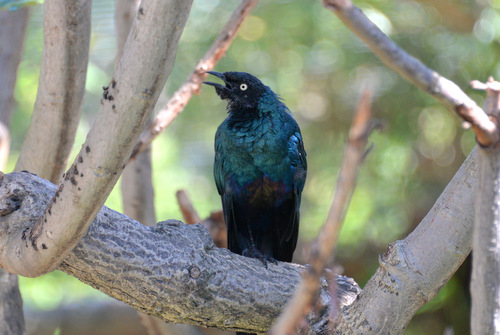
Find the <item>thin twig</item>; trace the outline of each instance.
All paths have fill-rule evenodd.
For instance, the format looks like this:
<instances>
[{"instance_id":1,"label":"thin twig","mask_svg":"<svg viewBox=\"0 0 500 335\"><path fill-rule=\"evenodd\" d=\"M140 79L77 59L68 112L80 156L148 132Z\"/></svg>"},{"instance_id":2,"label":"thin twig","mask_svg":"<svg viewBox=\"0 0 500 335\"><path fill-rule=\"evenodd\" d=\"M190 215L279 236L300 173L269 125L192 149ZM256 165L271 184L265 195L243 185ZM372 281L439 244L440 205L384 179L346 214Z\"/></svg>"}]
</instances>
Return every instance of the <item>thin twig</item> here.
<instances>
[{"instance_id":1,"label":"thin twig","mask_svg":"<svg viewBox=\"0 0 500 335\"><path fill-rule=\"evenodd\" d=\"M453 82L443 77L436 72L426 67L422 62L405 52L364 15L362 11L349 0L323 0L324 5L338 16L348 28L352 30L358 37L366 43L377 57L387 66L424 91L433 96L468 122L472 124L478 141L484 147L497 143L500 139L500 134L495 123L490 120L484 111Z\"/></svg>"},{"instance_id":2,"label":"thin twig","mask_svg":"<svg viewBox=\"0 0 500 335\"><path fill-rule=\"evenodd\" d=\"M145 129L134 149L130 159L134 159L138 153L144 150L158 135L164 131L177 116L181 113L193 94L197 94L206 76L205 72L214 68L217 63L225 54L235 37L242 23L256 5L259 0L243 0L235 10L226 24L208 51L198 63L193 71L179 89L173 95L167 103L165 107L159 111L156 117L149 127Z\"/></svg>"},{"instance_id":3,"label":"thin twig","mask_svg":"<svg viewBox=\"0 0 500 335\"><path fill-rule=\"evenodd\" d=\"M188 192L185 190L180 190L176 192L176 197L185 222L185 223L190 224L200 223L201 221L198 213L194 207L190 199Z\"/></svg>"},{"instance_id":4,"label":"thin twig","mask_svg":"<svg viewBox=\"0 0 500 335\"><path fill-rule=\"evenodd\" d=\"M227 234L226 225L224 220L224 216L222 210L218 210L210 213L209 217L208 217L201 222L208 230L211 234L213 239L216 246L220 248L227 248Z\"/></svg>"},{"instance_id":5,"label":"thin twig","mask_svg":"<svg viewBox=\"0 0 500 335\"><path fill-rule=\"evenodd\" d=\"M338 236L355 184L358 171L364 157L368 136L373 128L370 124L371 114L371 95L369 91L365 91L360 99L349 134L348 140L338 178L334 198L326 221L316 239L311 245L308 260L310 265L303 275L303 279L295 291L293 296L286 306L282 314L273 326L270 333L274 335L294 334L298 324L309 311L314 297L319 287L319 280L326 265L333 257L333 252Z\"/></svg>"}]
</instances>

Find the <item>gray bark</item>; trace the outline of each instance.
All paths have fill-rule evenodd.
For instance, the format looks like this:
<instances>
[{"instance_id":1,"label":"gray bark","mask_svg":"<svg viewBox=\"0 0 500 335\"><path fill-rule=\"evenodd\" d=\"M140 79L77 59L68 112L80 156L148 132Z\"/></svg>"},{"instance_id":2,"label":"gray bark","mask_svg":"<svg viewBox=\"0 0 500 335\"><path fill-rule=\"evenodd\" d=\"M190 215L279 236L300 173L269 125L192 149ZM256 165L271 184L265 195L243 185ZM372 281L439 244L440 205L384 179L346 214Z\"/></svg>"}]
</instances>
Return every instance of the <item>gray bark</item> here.
<instances>
[{"instance_id":1,"label":"gray bark","mask_svg":"<svg viewBox=\"0 0 500 335\"><path fill-rule=\"evenodd\" d=\"M154 204L154 191L152 183L151 152L150 147L149 150L142 152L133 160L129 161L122 174L121 183L121 191L124 214L133 219L147 226L153 226L156 222L156 218ZM134 20L139 9L140 1L136 0L117 0L115 3L115 26L117 45L117 51L115 59L115 65L117 65L122 55L124 47ZM161 327L164 323L160 320L154 317L139 312L139 318L148 335L168 335L168 332L163 332Z\"/></svg>"},{"instance_id":2,"label":"gray bark","mask_svg":"<svg viewBox=\"0 0 500 335\"><path fill-rule=\"evenodd\" d=\"M471 321L471 334L475 335L486 334L500 334L500 268L499 264L500 246L500 190L499 186L500 178L500 153L496 150L492 151L480 150L479 154L480 170L479 182L477 186L476 218L474 230L474 247L472 273L470 288L472 300Z\"/></svg>"},{"instance_id":3,"label":"gray bark","mask_svg":"<svg viewBox=\"0 0 500 335\"><path fill-rule=\"evenodd\" d=\"M471 153L429 212L415 230L405 239L391 244L387 250L379 259L380 267L368 282L356 302L341 311L336 329L339 334L402 334L410 321L419 308L433 298L455 272L471 251L475 196L474 187L477 183L477 147Z\"/></svg>"},{"instance_id":4,"label":"gray bark","mask_svg":"<svg viewBox=\"0 0 500 335\"><path fill-rule=\"evenodd\" d=\"M191 8L191 2L179 0L163 1L143 0L138 15L135 20L114 78L104 92L101 107L95 122L74 162L59 185L55 197L37 223L24 232L18 232L17 236L9 241L9 245L5 250L2 266L9 271L31 277L52 271L65 257L84 235L114 186L144 126L152 111L153 107L173 65L178 42ZM139 64L137 60L146 60Z\"/></svg>"},{"instance_id":5,"label":"gray bark","mask_svg":"<svg viewBox=\"0 0 500 335\"><path fill-rule=\"evenodd\" d=\"M480 148L479 153L479 166L478 181L476 189L475 215L473 241L473 253L472 272L470 288L472 305L471 312L471 334L475 335L490 334L500 334L500 197L500 152L497 145L489 148ZM490 78L486 85L487 95L483 107L486 112L497 120L500 113L499 108L500 88L499 83Z\"/></svg>"},{"instance_id":6,"label":"gray bark","mask_svg":"<svg viewBox=\"0 0 500 335\"><path fill-rule=\"evenodd\" d=\"M129 161L122 174L121 185L123 207L125 215L150 227L156 223L156 218L154 204L154 191L152 181L151 148L150 147L133 160ZM115 27L117 38L117 54L115 58L115 64L118 64L123 52L124 47L139 6L140 1L136 0L119 0L115 2Z\"/></svg>"},{"instance_id":7,"label":"gray bark","mask_svg":"<svg viewBox=\"0 0 500 335\"><path fill-rule=\"evenodd\" d=\"M4 169L7 162L10 146L10 137L9 128L12 114L14 107L14 90L17 77L17 72L20 61L24 43L27 23L29 15L29 8L23 8L15 11L0 11L0 76L1 80L0 87L0 170ZM22 308L23 304L21 296L19 291L17 275L9 273L0 268L0 334L25 334L25 325L23 312Z\"/></svg>"},{"instance_id":8,"label":"gray bark","mask_svg":"<svg viewBox=\"0 0 500 335\"><path fill-rule=\"evenodd\" d=\"M209 232L200 224L188 225L172 220L159 223L153 227L147 227L103 206L85 236L60 264L59 269L71 275L116 299L127 303L137 310L158 317L165 321L190 324L231 330L266 331L292 294L300 279L303 266L287 263L272 264L266 269L259 260L246 258L216 247ZM0 189L0 265L3 265L7 241L33 224L45 210L56 190L54 185L29 173L17 172L3 176ZM311 325L310 333L320 332L328 323L328 310L331 302L326 281L322 280L317 313L308 318ZM352 280L341 276L337 278L339 305L344 306L354 301L359 289ZM25 239L25 247L30 247Z\"/></svg>"},{"instance_id":9,"label":"gray bark","mask_svg":"<svg viewBox=\"0 0 500 335\"><path fill-rule=\"evenodd\" d=\"M46 0L44 4L44 42L38 91L31 122L15 170L28 170L54 182L58 182L67 166L69 155L73 146L76 131L80 116L85 87L90 38L91 6L92 2L88 0Z\"/></svg>"},{"instance_id":10,"label":"gray bark","mask_svg":"<svg viewBox=\"0 0 500 335\"><path fill-rule=\"evenodd\" d=\"M17 275L7 273L4 269L0 269L0 295L1 299L0 304L0 334L17 334L21 335L26 333L24 320L22 299L21 298L18 285L18 280Z\"/></svg>"}]
</instances>

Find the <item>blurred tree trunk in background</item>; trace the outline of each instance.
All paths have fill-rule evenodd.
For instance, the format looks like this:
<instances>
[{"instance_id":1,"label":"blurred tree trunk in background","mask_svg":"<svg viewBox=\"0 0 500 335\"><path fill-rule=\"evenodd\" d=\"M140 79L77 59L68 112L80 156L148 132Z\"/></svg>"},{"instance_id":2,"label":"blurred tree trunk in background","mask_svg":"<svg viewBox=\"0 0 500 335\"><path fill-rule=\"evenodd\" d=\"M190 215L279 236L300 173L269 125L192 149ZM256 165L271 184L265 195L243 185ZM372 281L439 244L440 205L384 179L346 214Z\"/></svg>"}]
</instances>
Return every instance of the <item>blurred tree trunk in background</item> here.
<instances>
[{"instance_id":1,"label":"blurred tree trunk in background","mask_svg":"<svg viewBox=\"0 0 500 335\"><path fill-rule=\"evenodd\" d=\"M14 91L17 75L17 71L21 58L29 12L29 8L23 8L15 12L4 11L0 11L0 170L4 171L6 165L10 147L10 137L9 128L14 108ZM0 268L0 333L5 334L25 334L25 328L21 295L19 291L17 275L8 273L4 270Z\"/></svg>"}]
</instances>

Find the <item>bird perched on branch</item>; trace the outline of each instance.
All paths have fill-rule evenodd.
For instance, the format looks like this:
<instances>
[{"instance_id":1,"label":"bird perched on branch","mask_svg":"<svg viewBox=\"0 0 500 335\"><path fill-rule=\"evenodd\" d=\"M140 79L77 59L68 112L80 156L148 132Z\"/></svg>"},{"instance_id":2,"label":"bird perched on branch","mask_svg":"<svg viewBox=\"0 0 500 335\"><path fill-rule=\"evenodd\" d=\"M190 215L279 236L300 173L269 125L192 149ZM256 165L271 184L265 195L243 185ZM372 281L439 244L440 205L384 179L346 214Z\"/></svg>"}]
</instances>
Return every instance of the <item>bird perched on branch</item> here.
<instances>
[{"instance_id":1,"label":"bird perched on branch","mask_svg":"<svg viewBox=\"0 0 500 335\"><path fill-rule=\"evenodd\" d=\"M218 129L215 138L215 152L214 175L217 188L222 200L223 210L227 227L228 247L232 252L261 260L267 268L267 262L285 261L290 262L296 246L299 223L299 208L307 170L306 155L300 130L287 107L273 91L254 76L243 72L228 72L222 73L210 71L208 73L217 77L224 81L224 85L212 82L203 82L214 87L220 99L227 100L228 116Z\"/></svg>"}]
</instances>

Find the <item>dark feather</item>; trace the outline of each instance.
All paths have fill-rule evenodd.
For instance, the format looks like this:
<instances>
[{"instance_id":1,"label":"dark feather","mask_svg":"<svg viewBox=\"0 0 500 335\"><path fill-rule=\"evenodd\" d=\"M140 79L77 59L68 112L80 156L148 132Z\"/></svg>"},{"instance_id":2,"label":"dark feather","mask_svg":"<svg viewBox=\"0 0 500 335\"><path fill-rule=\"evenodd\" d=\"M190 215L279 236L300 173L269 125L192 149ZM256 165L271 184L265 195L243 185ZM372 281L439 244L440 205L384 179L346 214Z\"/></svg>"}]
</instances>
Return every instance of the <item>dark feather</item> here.
<instances>
[{"instance_id":1,"label":"dark feather","mask_svg":"<svg viewBox=\"0 0 500 335\"><path fill-rule=\"evenodd\" d=\"M261 259L266 266L268 261L291 261L297 242L301 193L305 183L307 167L306 156L299 127L286 106L272 90L250 74L241 72L228 72L224 73L210 72L224 81L225 85L209 82L205 82L215 87L218 95L223 99L228 100L228 117L218 128L215 140L215 152L214 175L217 189L221 197L228 235L228 247L232 252Z\"/></svg>"}]
</instances>

